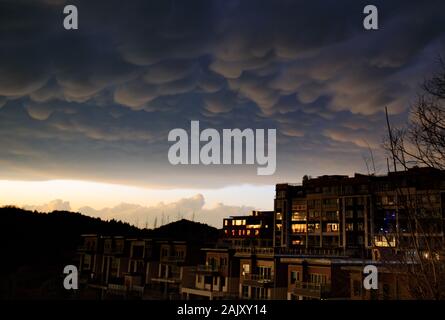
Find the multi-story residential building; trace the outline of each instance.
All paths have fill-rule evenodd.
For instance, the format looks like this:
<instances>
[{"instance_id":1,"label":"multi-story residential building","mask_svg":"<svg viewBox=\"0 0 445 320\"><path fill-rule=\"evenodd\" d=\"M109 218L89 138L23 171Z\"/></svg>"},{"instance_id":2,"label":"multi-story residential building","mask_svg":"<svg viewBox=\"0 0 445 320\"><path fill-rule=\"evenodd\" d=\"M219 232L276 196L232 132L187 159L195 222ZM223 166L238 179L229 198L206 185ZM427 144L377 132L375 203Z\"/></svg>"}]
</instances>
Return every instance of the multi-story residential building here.
<instances>
[{"instance_id":1,"label":"multi-story residential building","mask_svg":"<svg viewBox=\"0 0 445 320\"><path fill-rule=\"evenodd\" d=\"M350 286L349 288L350 272L343 268L352 266L363 272L363 267L370 262L360 259L348 259L344 257L335 257L325 254L318 257L314 256L300 257L296 256L292 257L283 257L280 262L288 264L288 287L287 298L290 300L314 300L337 299L349 299L350 295Z\"/></svg>"},{"instance_id":2,"label":"multi-story residential building","mask_svg":"<svg viewBox=\"0 0 445 320\"><path fill-rule=\"evenodd\" d=\"M356 174L352 177L337 175L314 178L305 177L301 185L289 184L277 184L273 211L254 211L248 216L233 216L223 220L223 236L217 248L209 248L203 243L167 240L158 240L91 235L83 235L83 245L79 248L80 258L81 284L96 290L98 297L105 298L115 296L172 299L226 299L230 298L253 299L401 299L410 297L406 285L406 274L397 270L395 262L404 253L410 253L415 243L417 253L427 256L433 254L433 259L444 259L444 233L445 171L427 168L413 168L406 171L381 176ZM379 265L379 291L363 290L363 267L369 264Z\"/></svg>"},{"instance_id":3,"label":"multi-story residential building","mask_svg":"<svg viewBox=\"0 0 445 320\"><path fill-rule=\"evenodd\" d=\"M82 235L83 245L79 246L80 263L79 268L81 276L81 283L96 293L101 299L113 297L143 297L145 286L150 284L151 275L153 274L153 270L157 270L157 264L158 254L156 254L156 242L150 239L135 239L118 236Z\"/></svg>"},{"instance_id":4,"label":"multi-story residential building","mask_svg":"<svg viewBox=\"0 0 445 320\"><path fill-rule=\"evenodd\" d=\"M191 287L195 280L194 267L202 260L203 254L199 245L182 241L160 241L160 251L159 263L156 275L150 279L152 286L151 284L152 293L156 292L160 293L162 298L175 299L180 299L181 286Z\"/></svg>"},{"instance_id":5,"label":"multi-story residential building","mask_svg":"<svg viewBox=\"0 0 445 320\"><path fill-rule=\"evenodd\" d=\"M349 273L349 278L350 282L349 284L350 300L412 300L413 296L409 289L407 275L402 272L398 272L397 267L388 268L387 266L377 265L378 269L378 285L376 290L366 290L363 286L364 275L363 274L363 268L358 266L351 266L343 267L343 270ZM371 262L376 265L375 261Z\"/></svg>"},{"instance_id":6,"label":"multi-story residential building","mask_svg":"<svg viewBox=\"0 0 445 320\"><path fill-rule=\"evenodd\" d=\"M250 299L273 300L286 299L287 285L287 265L280 263L279 255L277 255L276 250L272 247L237 247L235 257L239 258L240 268L239 298L244 299Z\"/></svg>"},{"instance_id":7,"label":"multi-story residential building","mask_svg":"<svg viewBox=\"0 0 445 320\"><path fill-rule=\"evenodd\" d=\"M114 261L118 259L118 268L121 264L124 270L118 276L108 282L107 295L118 295L126 297L136 297L141 298L144 296L145 290L150 287L152 277L154 276L157 271L159 252L159 246L156 241L149 239L130 238L125 240L127 250L125 250L123 256L117 255L114 251Z\"/></svg>"},{"instance_id":8,"label":"multi-story residential building","mask_svg":"<svg viewBox=\"0 0 445 320\"><path fill-rule=\"evenodd\" d=\"M188 299L197 299L201 298L210 300L217 299L229 299L238 298L239 292L239 261L234 256L234 250L227 248L202 248L203 252L205 252L205 264L198 265L195 270L195 281L191 287L183 285L181 291L183 298Z\"/></svg>"},{"instance_id":9,"label":"multi-story residential building","mask_svg":"<svg viewBox=\"0 0 445 320\"><path fill-rule=\"evenodd\" d=\"M252 214L247 216L232 216L223 220L223 229L226 242L228 242L233 246L261 246L263 247L272 245L273 229L274 220L273 222L274 212L272 211L252 211Z\"/></svg>"},{"instance_id":10,"label":"multi-story residential building","mask_svg":"<svg viewBox=\"0 0 445 320\"><path fill-rule=\"evenodd\" d=\"M102 298L105 287L103 283L102 265L103 261L103 239L101 236L94 234L81 235L81 244L78 248L79 260L79 285L91 296L95 296L98 298Z\"/></svg>"},{"instance_id":11,"label":"multi-story residential building","mask_svg":"<svg viewBox=\"0 0 445 320\"><path fill-rule=\"evenodd\" d=\"M385 176L377 176L357 174L353 177L335 175L303 179L302 185L282 184L276 185L276 193L274 213L274 234L273 238L275 247L332 248L341 249L350 256L363 257L370 257L370 249L377 247L409 247L413 233L417 236L427 236L429 240L436 239L439 245L443 244L444 234L444 207L445 175L443 171L429 168L413 168L406 171L391 173ZM410 224L413 229L408 230Z\"/></svg>"},{"instance_id":12,"label":"multi-story residential building","mask_svg":"<svg viewBox=\"0 0 445 320\"><path fill-rule=\"evenodd\" d=\"M305 179L302 185L277 184L276 188L275 211L275 228L274 245L284 247L327 248L340 248L353 254L358 254L364 245L365 237L366 219L369 215L370 203L367 185L368 176L356 175L353 179L346 176L325 176L314 179Z\"/></svg>"},{"instance_id":13,"label":"multi-story residential building","mask_svg":"<svg viewBox=\"0 0 445 320\"><path fill-rule=\"evenodd\" d=\"M117 298L143 298L147 299L158 298L179 298L181 286L191 286L195 281L194 269L204 255L200 249L202 244L168 240L157 240L141 238L128 238L116 236L82 235L82 245L78 248L79 258L80 282L86 292L100 299ZM230 270L230 276L235 271Z\"/></svg>"},{"instance_id":14,"label":"multi-story residential building","mask_svg":"<svg viewBox=\"0 0 445 320\"><path fill-rule=\"evenodd\" d=\"M123 278L128 271L129 265L129 259L128 254L129 248L129 244L124 237L120 236L109 236L105 237L102 237L103 241L103 250L101 275L101 282L105 284L112 283L118 281Z\"/></svg>"}]
</instances>

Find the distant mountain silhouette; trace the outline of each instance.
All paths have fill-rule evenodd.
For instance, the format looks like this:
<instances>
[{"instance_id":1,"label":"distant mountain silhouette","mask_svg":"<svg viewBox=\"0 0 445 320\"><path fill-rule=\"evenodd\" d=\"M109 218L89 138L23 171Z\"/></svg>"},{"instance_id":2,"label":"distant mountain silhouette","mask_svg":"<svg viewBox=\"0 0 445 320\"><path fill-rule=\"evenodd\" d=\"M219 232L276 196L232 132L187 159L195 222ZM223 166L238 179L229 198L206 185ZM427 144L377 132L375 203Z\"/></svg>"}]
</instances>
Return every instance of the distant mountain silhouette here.
<instances>
[{"instance_id":1,"label":"distant mountain silhouette","mask_svg":"<svg viewBox=\"0 0 445 320\"><path fill-rule=\"evenodd\" d=\"M144 236L156 239L160 239L167 238L178 240L183 240L191 242L199 242L203 243L210 242L215 242L221 233L215 228L203 223L194 222L184 219L182 219L165 225L153 230L144 230L143 232Z\"/></svg>"},{"instance_id":2,"label":"distant mountain silhouette","mask_svg":"<svg viewBox=\"0 0 445 320\"><path fill-rule=\"evenodd\" d=\"M30 298L53 291L45 287L62 286L62 281L56 277L62 277L63 267L68 264L77 264L76 249L79 244L81 234L117 235L158 239L186 240L192 242L205 244L211 242L215 242L220 234L219 230L208 225L184 220L176 221L153 230L147 229L140 229L123 222L113 220L106 221L76 213L64 211L55 211L51 213L41 213L8 206L0 208L0 251L2 256L0 266L0 298ZM63 290L57 294L66 294Z\"/></svg>"}]
</instances>

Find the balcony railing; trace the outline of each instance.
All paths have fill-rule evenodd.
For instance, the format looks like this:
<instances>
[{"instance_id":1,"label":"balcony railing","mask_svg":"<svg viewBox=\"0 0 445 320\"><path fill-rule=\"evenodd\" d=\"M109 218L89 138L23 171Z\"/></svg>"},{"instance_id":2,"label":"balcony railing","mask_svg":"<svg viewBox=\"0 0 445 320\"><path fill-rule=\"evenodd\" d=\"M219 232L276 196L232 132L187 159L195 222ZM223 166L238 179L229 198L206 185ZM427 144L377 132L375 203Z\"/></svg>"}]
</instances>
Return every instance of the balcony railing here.
<instances>
[{"instance_id":1,"label":"balcony railing","mask_svg":"<svg viewBox=\"0 0 445 320\"><path fill-rule=\"evenodd\" d=\"M271 275L265 275L248 273L243 275L242 274L242 279L245 284L249 283L258 285L259 284L265 285L274 283L273 282L273 279Z\"/></svg>"},{"instance_id":2,"label":"balcony railing","mask_svg":"<svg viewBox=\"0 0 445 320\"><path fill-rule=\"evenodd\" d=\"M202 272L207 273L205 272L211 273L215 273L222 272L225 270L225 266L209 265L198 265L196 269L197 272Z\"/></svg>"},{"instance_id":3,"label":"balcony railing","mask_svg":"<svg viewBox=\"0 0 445 320\"><path fill-rule=\"evenodd\" d=\"M298 248L266 247L236 247L236 253L241 254L246 254L269 255L294 256L300 256L298 255L307 256L336 256L334 257L346 256L345 252L341 249L331 248L333 249L321 248Z\"/></svg>"},{"instance_id":4,"label":"balcony railing","mask_svg":"<svg viewBox=\"0 0 445 320\"><path fill-rule=\"evenodd\" d=\"M331 288L330 284L324 284L308 282L296 282L292 292L296 295L300 295L308 297L316 298L321 299L325 297L330 293L331 289Z\"/></svg>"},{"instance_id":5,"label":"balcony railing","mask_svg":"<svg viewBox=\"0 0 445 320\"><path fill-rule=\"evenodd\" d=\"M161 275L161 277L155 277L151 279L152 281L157 282L166 282L179 283L182 281L180 272L170 272L166 275Z\"/></svg>"},{"instance_id":6,"label":"balcony railing","mask_svg":"<svg viewBox=\"0 0 445 320\"><path fill-rule=\"evenodd\" d=\"M178 263L183 262L185 261L185 257L178 256L174 255L169 255L171 256L167 256L161 257L161 261L163 262Z\"/></svg>"},{"instance_id":7,"label":"balcony railing","mask_svg":"<svg viewBox=\"0 0 445 320\"><path fill-rule=\"evenodd\" d=\"M81 252L88 251L97 251L97 246L95 246L89 245L91 246L84 245L80 245L77 247L77 251L83 251Z\"/></svg>"},{"instance_id":8,"label":"balcony railing","mask_svg":"<svg viewBox=\"0 0 445 320\"><path fill-rule=\"evenodd\" d=\"M272 255L275 253L276 249L277 248L269 247L236 247L235 249L237 253L244 254L253 254L268 255Z\"/></svg>"},{"instance_id":9,"label":"balcony railing","mask_svg":"<svg viewBox=\"0 0 445 320\"><path fill-rule=\"evenodd\" d=\"M105 247L104 250L104 254L112 255L117 254L115 255L123 254L124 252L124 248L122 247Z\"/></svg>"},{"instance_id":10,"label":"balcony railing","mask_svg":"<svg viewBox=\"0 0 445 320\"><path fill-rule=\"evenodd\" d=\"M339 249L314 248L313 248L276 248L278 249L278 253L276 254L285 255L294 255L325 256L345 256L343 250Z\"/></svg>"}]
</instances>

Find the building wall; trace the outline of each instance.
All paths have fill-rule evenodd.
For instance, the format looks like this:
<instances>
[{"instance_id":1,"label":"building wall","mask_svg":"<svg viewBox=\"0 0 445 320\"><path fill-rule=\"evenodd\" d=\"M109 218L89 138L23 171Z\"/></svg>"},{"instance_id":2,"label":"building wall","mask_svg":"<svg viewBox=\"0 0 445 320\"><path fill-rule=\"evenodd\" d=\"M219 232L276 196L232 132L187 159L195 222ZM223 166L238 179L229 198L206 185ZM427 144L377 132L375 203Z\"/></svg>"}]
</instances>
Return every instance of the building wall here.
<instances>
[{"instance_id":1,"label":"building wall","mask_svg":"<svg viewBox=\"0 0 445 320\"><path fill-rule=\"evenodd\" d=\"M410 293L408 285L407 277L399 274L379 272L378 285L378 290L366 290L363 286L363 281L364 277L362 273L358 271L353 271L350 275L350 298L353 300L410 300L415 298Z\"/></svg>"}]
</instances>

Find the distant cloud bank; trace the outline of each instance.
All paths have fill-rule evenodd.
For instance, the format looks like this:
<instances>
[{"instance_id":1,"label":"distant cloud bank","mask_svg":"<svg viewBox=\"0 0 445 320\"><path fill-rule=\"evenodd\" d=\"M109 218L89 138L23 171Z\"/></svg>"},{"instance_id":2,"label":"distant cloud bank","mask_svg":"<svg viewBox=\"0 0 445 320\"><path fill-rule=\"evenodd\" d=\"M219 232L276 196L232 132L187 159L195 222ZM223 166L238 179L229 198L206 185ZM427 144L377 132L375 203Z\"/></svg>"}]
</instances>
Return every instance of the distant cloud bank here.
<instances>
[{"instance_id":1,"label":"distant cloud bank","mask_svg":"<svg viewBox=\"0 0 445 320\"><path fill-rule=\"evenodd\" d=\"M136 204L126 203L122 203L114 207L98 209L86 206L82 207L77 210L73 210L69 202L57 199L41 205L26 205L22 208L29 210L35 210L41 212L51 212L55 210L76 211L89 216L96 217L106 220L114 219L124 221L142 228L151 228L172 222L183 218L209 224L218 228L222 227L222 221L224 217L235 215L244 215L255 209L254 207L242 206L231 206L220 203L211 208L204 208L205 202L205 197L201 194L196 194L195 196L187 198L183 198L177 201L168 203L161 202L152 206L143 206Z\"/></svg>"}]
</instances>

